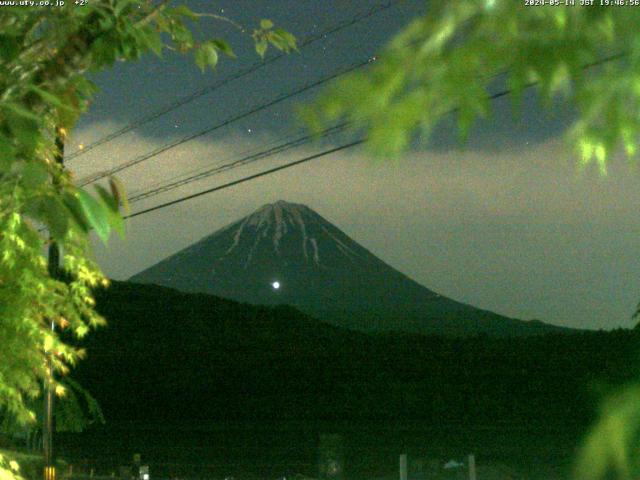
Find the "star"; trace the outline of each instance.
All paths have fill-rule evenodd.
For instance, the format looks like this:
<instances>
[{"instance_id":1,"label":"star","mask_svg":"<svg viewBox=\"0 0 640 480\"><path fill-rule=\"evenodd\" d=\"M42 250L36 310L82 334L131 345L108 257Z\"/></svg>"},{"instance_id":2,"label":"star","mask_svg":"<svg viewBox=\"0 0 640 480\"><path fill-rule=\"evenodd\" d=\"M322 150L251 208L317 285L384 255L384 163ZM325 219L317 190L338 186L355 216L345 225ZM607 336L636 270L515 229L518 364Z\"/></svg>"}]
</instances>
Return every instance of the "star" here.
<instances>
[{"instance_id":1,"label":"star","mask_svg":"<svg viewBox=\"0 0 640 480\"><path fill-rule=\"evenodd\" d=\"M252 133L252 129L250 128L248 128L247 131L250 135Z\"/></svg>"}]
</instances>

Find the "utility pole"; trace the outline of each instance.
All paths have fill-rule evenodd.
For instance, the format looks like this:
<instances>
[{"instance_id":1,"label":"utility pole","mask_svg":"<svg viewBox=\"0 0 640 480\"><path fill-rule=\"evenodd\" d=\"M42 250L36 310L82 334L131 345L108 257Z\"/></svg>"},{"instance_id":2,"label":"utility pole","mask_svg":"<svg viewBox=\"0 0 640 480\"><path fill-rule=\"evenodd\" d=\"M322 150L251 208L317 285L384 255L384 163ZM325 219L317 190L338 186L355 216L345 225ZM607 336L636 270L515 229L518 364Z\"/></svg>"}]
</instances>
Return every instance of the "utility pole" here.
<instances>
[{"instance_id":1,"label":"utility pole","mask_svg":"<svg viewBox=\"0 0 640 480\"><path fill-rule=\"evenodd\" d=\"M45 391L44 400L43 437L44 475L44 480L55 480L56 476L53 452L53 433L54 429L53 414L54 392L52 386L53 375L54 375L52 358L53 352L46 352L47 370L47 376L44 387ZM55 279L59 278L60 270L60 251L59 246L50 235L50 239L48 251L48 267L49 275ZM65 130L57 126L56 131L55 145L56 149L55 154L55 161L58 165L63 166L64 160L64 148ZM52 318L50 326L52 332L55 332L55 322ZM58 187L58 181L54 176L54 187Z\"/></svg>"},{"instance_id":2,"label":"utility pole","mask_svg":"<svg viewBox=\"0 0 640 480\"><path fill-rule=\"evenodd\" d=\"M399 476L400 480L407 480L408 476L408 467L407 454L401 454L399 458Z\"/></svg>"},{"instance_id":3,"label":"utility pole","mask_svg":"<svg viewBox=\"0 0 640 480\"><path fill-rule=\"evenodd\" d=\"M474 454L469 454L468 457L468 462L469 480L477 480L476 471L476 465L475 458Z\"/></svg>"}]
</instances>

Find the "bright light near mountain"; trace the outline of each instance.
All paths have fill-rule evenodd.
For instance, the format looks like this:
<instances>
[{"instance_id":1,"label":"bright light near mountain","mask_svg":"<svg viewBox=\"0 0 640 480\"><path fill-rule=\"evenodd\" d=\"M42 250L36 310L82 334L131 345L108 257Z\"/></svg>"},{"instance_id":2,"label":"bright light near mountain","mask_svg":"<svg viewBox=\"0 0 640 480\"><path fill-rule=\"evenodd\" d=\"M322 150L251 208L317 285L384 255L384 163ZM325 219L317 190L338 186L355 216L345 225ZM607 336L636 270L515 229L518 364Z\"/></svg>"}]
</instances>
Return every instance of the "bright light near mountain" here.
<instances>
[{"instance_id":1,"label":"bright light near mountain","mask_svg":"<svg viewBox=\"0 0 640 480\"><path fill-rule=\"evenodd\" d=\"M272 287L276 290L278 290L280 287L280 282L276 281L275 280L272 284Z\"/></svg>"}]
</instances>

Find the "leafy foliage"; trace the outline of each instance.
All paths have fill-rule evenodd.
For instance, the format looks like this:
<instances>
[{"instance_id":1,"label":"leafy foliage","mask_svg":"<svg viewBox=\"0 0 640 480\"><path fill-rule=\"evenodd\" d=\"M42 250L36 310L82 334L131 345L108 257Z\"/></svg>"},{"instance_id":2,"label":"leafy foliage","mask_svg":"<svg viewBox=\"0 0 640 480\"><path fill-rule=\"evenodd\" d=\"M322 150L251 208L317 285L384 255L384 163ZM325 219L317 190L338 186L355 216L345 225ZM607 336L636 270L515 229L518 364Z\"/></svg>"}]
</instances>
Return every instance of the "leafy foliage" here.
<instances>
[{"instance_id":1,"label":"leafy foliage","mask_svg":"<svg viewBox=\"0 0 640 480\"><path fill-rule=\"evenodd\" d=\"M260 23L260 28L253 31L252 36L255 42L257 53L262 57L264 57L269 44L287 53L293 50L297 50L295 37L285 30L277 28L274 29L274 25L272 21L267 19L262 19Z\"/></svg>"},{"instance_id":2,"label":"leafy foliage","mask_svg":"<svg viewBox=\"0 0 640 480\"><path fill-rule=\"evenodd\" d=\"M119 209L126 205L126 198L119 183L112 178L108 190L99 186L93 194L74 185L72 175L60 165L60 145L88 104L97 87L87 77L87 73L108 68L118 61L136 60L149 51L160 56L165 48L194 53L200 68L214 67L218 60L217 51L233 57L232 48L221 39L200 42L190 33L189 22L199 21L201 16L184 6L171 7L168 1L157 3L128 0L95 0L79 9L72 5L52 9L4 7L0 21L0 344L0 409L22 423L36 420L28 402L40 394L43 382L52 384L60 395L66 388L49 374L46 359L50 356L55 373L64 374L83 356L83 351L63 340L50 325L82 338L91 329L105 322L94 310L93 288L109 283L91 257L89 235L92 230L106 243L112 230L125 233ZM43 253L50 243L58 244L62 252L62 274L52 276ZM269 43L284 50L295 46L295 40L287 36L282 41L269 37ZM0 475L4 477L12 468L0 463ZM263 55L263 45L255 48Z\"/></svg>"},{"instance_id":3,"label":"leafy foliage","mask_svg":"<svg viewBox=\"0 0 640 480\"><path fill-rule=\"evenodd\" d=\"M343 116L352 122L354 130L368 132L372 152L395 154L407 149L416 133L420 131L426 134L447 114L455 112L461 137L465 138L476 119L489 116L491 111L490 94L502 85L510 91L515 106L519 105L524 89L535 84L542 100L548 107L554 97L576 105L580 116L569 132L571 142L585 163L595 159L602 171L606 171L606 158L621 144L629 157L636 154L640 132L640 37L637 26L640 21L640 9L594 5L590 7L532 6L507 0L435 1L429 2L427 15L414 20L392 40L367 72L355 73L335 84L304 112L308 122L316 129Z\"/></svg>"},{"instance_id":4,"label":"leafy foliage","mask_svg":"<svg viewBox=\"0 0 640 480\"><path fill-rule=\"evenodd\" d=\"M611 469L617 474L618 478L625 479L637 478L640 468L638 460L638 446L640 439L640 385L632 384L613 395L603 404L600 417L582 446L576 470L576 478L588 480L606 478Z\"/></svg>"},{"instance_id":5,"label":"leafy foliage","mask_svg":"<svg viewBox=\"0 0 640 480\"><path fill-rule=\"evenodd\" d=\"M88 426L95 423L100 423L104 424L105 420L100 406L95 398L85 389L81 385L69 378L65 378L64 382L66 389L66 393L58 403L58 408L54 413L56 430L62 432L73 432L77 433L82 431Z\"/></svg>"},{"instance_id":6,"label":"leafy foliage","mask_svg":"<svg viewBox=\"0 0 640 480\"><path fill-rule=\"evenodd\" d=\"M11 460L6 457L0 452L0 480L23 480L19 473L20 469L18 464L15 460Z\"/></svg>"},{"instance_id":7,"label":"leafy foliage","mask_svg":"<svg viewBox=\"0 0 640 480\"><path fill-rule=\"evenodd\" d=\"M69 432L78 433L84 431L88 426L98 423L104 424L105 420L100 406L95 398L79 384L67 376L59 381L64 390L61 396L56 400L53 412L56 432ZM28 401L26 406L36 413L37 423L21 424L14 417L0 413L0 430L10 438L16 441L21 441L27 450L37 452L41 450L42 432L42 414L41 401L39 398Z\"/></svg>"},{"instance_id":8,"label":"leafy foliage","mask_svg":"<svg viewBox=\"0 0 640 480\"><path fill-rule=\"evenodd\" d=\"M41 478L44 466L43 459L41 455L8 449L0 449L0 457L4 457L5 464L9 467L5 472L8 476L4 477L0 477L4 480L37 480ZM61 459L56 459L55 464L58 472L64 472L69 465Z\"/></svg>"}]
</instances>

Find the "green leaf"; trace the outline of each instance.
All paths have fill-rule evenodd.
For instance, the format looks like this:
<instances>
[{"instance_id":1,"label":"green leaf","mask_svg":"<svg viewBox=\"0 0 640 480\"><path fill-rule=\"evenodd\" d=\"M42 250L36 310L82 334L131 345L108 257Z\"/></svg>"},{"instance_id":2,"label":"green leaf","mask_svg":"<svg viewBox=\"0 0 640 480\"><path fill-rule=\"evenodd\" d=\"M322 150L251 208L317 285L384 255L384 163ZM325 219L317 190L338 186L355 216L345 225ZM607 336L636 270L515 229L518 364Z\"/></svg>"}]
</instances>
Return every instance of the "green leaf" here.
<instances>
[{"instance_id":1,"label":"green leaf","mask_svg":"<svg viewBox=\"0 0 640 480\"><path fill-rule=\"evenodd\" d=\"M15 150L13 146L9 140L5 135L0 134L0 172L3 172L9 170L14 160Z\"/></svg>"},{"instance_id":2,"label":"green leaf","mask_svg":"<svg viewBox=\"0 0 640 480\"><path fill-rule=\"evenodd\" d=\"M117 199L104 188L100 185L96 185L95 188L99 196L102 201L111 211L115 212L119 212L119 207Z\"/></svg>"},{"instance_id":3,"label":"green leaf","mask_svg":"<svg viewBox=\"0 0 640 480\"><path fill-rule=\"evenodd\" d=\"M114 9L114 13L115 17L120 17L125 10L133 4L132 0L118 0L115 4Z\"/></svg>"},{"instance_id":4,"label":"green leaf","mask_svg":"<svg viewBox=\"0 0 640 480\"><path fill-rule=\"evenodd\" d=\"M287 47L286 51L297 50L297 41L295 36L289 32L283 29L280 28L276 29L272 32L282 39L283 44Z\"/></svg>"},{"instance_id":5,"label":"green leaf","mask_svg":"<svg viewBox=\"0 0 640 480\"><path fill-rule=\"evenodd\" d=\"M75 89L78 93L80 97L91 98L94 94L98 92L99 88L95 83L88 79L80 75L77 75L70 80L70 88Z\"/></svg>"},{"instance_id":6,"label":"green leaf","mask_svg":"<svg viewBox=\"0 0 640 480\"><path fill-rule=\"evenodd\" d=\"M637 444L638 434L640 430L640 385L629 385L618 393L608 398L602 406L600 417L592 428L579 452L575 478L590 480L613 478L607 475L613 472L617 473L617 478L637 478L637 470L638 464L633 464L636 456L631 452L631 448Z\"/></svg>"},{"instance_id":7,"label":"green leaf","mask_svg":"<svg viewBox=\"0 0 640 480\"><path fill-rule=\"evenodd\" d=\"M40 125L39 121L35 121L25 116L13 112L6 115L11 132L18 142L20 150L33 151L36 149L41 137L39 126Z\"/></svg>"},{"instance_id":8,"label":"green leaf","mask_svg":"<svg viewBox=\"0 0 640 480\"><path fill-rule=\"evenodd\" d=\"M463 144L467 142L471 128L475 121L475 113L471 110L467 108L460 108L457 116L458 132L459 142Z\"/></svg>"},{"instance_id":9,"label":"green leaf","mask_svg":"<svg viewBox=\"0 0 640 480\"><path fill-rule=\"evenodd\" d=\"M219 50L219 51L231 58L236 58L236 56L228 42L225 41L221 39L215 39L210 42Z\"/></svg>"},{"instance_id":10,"label":"green leaf","mask_svg":"<svg viewBox=\"0 0 640 480\"><path fill-rule=\"evenodd\" d=\"M69 105L65 105L59 97L45 90L34 85L29 88L39 95L44 101L57 108L62 109L73 109Z\"/></svg>"},{"instance_id":11,"label":"green leaf","mask_svg":"<svg viewBox=\"0 0 640 480\"><path fill-rule=\"evenodd\" d=\"M260 25L261 29L266 30L272 29L274 25L272 21L268 19L263 19L260 21Z\"/></svg>"},{"instance_id":12,"label":"green leaf","mask_svg":"<svg viewBox=\"0 0 640 480\"><path fill-rule=\"evenodd\" d=\"M89 328L84 324L80 324L76 329L75 332L77 337L79 338L83 338L89 332Z\"/></svg>"},{"instance_id":13,"label":"green leaf","mask_svg":"<svg viewBox=\"0 0 640 480\"><path fill-rule=\"evenodd\" d=\"M96 185L95 187L102 202L107 208L109 212L109 222L112 228L119 234L122 239L125 235L124 228L124 221L119 211L119 205L118 200L115 195L113 195L100 185Z\"/></svg>"},{"instance_id":14,"label":"green leaf","mask_svg":"<svg viewBox=\"0 0 640 480\"><path fill-rule=\"evenodd\" d=\"M83 189L79 189L78 192L80 204L82 208L83 213L87 219L91 227L93 227L101 240L106 244L110 233L109 212L108 208L102 203L98 201Z\"/></svg>"},{"instance_id":15,"label":"green leaf","mask_svg":"<svg viewBox=\"0 0 640 480\"><path fill-rule=\"evenodd\" d=\"M134 30L134 34L136 39L141 47L151 50L156 56L161 56L162 52L163 44L162 39L159 33L154 31L150 26L145 28L138 28Z\"/></svg>"},{"instance_id":16,"label":"green leaf","mask_svg":"<svg viewBox=\"0 0 640 480\"><path fill-rule=\"evenodd\" d=\"M48 228L50 232L55 239L61 240L66 236L69 226L69 217L68 212L60 200L56 197L52 195L43 195L34 198L27 208L26 213L37 220L42 221Z\"/></svg>"},{"instance_id":17,"label":"green leaf","mask_svg":"<svg viewBox=\"0 0 640 480\"><path fill-rule=\"evenodd\" d=\"M35 150L40 139L40 123L42 119L37 115L19 104L10 102L0 103L0 108L3 108L7 124L12 134L18 142L18 149L29 152Z\"/></svg>"},{"instance_id":18,"label":"green leaf","mask_svg":"<svg viewBox=\"0 0 640 480\"><path fill-rule=\"evenodd\" d=\"M75 222L81 229L85 233L89 231L90 225L85 215L81 204L79 200L78 196L71 194L73 193L66 192L63 196L63 203L71 214L72 218Z\"/></svg>"},{"instance_id":19,"label":"green leaf","mask_svg":"<svg viewBox=\"0 0 640 480\"><path fill-rule=\"evenodd\" d=\"M268 47L268 43L267 43L266 39L261 39L256 42L255 47L257 53L263 58L264 58L266 52Z\"/></svg>"},{"instance_id":20,"label":"green leaf","mask_svg":"<svg viewBox=\"0 0 640 480\"><path fill-rule=\"evenodd\" d=\"M99 27L101 31L106 32L112 29L115 25L115 19L110 12L103 12L98 22Z\"/></svg>"},{"instance_id":21,"label":"green leaf","mask_svg":"<svg viewBox=\"0 0 640 480\"><path fill-rule=\"evenodd\" d=\"M28 162L25 166L22 172L21 178L23 186L28 189L35 190L49 180L49 173L45 165L39 162Z\"/></svg>"},{"instance_id":22,"label":"green leaf","mask_svg":"<svg viewBox=\"0 0 640 480\"><path fill-rule=\"evenodd\" d=\"M118 203L118 205L122 205L123 209L125 213L129 213L130 209L128 200L124 186L118 178L114 177L110 177L109 180L110 189L112 194Z\"/></svg>"},{"instance_id":23,"label":"green leaf","mask_svg":"<svg viewBox=\"0 0 640 480\"><path fill-rule=\"evenodd\" d=\"M193 48L194 44L193 40L193 36L190 30L187 29L182 22L178 22L173 25L171 33L175 42L178 44L181 49L186 50Z\"/></svg>"},{"instance_id":24,"label":"green leaf","mask_svg":"<svg viewBox=\"0 0 640 480\"><path fill-rule=\"evenodd\" d=\"M125 225L123 217L121 216L119 212L114 212L110 217L110 224L112 229L115 230L121 239L124 239L126 235L125 232Z\"/></svg>"},{"instance_id":25,"label":"green leaf","mask_svg":"<svg viewBox=\"0 0 640 480\"><path fill-rule=\"evenodd\" d=\"M279 50L286 52L290 49L287 42L279 35L275 32L267 32L266 37L271 44Z\"/></svg>"},{"instance_id":26,"label":"green leaf","mask_svg":"<svg viewBox=\"0 0 640 480\"><path fill-rule=\"evenodd\" d=\"M107 35L103 35L94 41L92 45L91 52L93 58L92 67L95 70L99 70L104 66L111 66L116 62L117 51L112 41L108 37Z\"/></svg>"},{"instance_id":27,"label":"green leaf","mask_svg":"<svg viewBox=\"0 0 640 480\"><path fill-rule=\"evenodd\" d=\"M1 107L10 111L23 118L36 122L40 122L41 118L38 115L31 111L16 103L6 102L1 104L0 105Z\"/></svg>"},{"instance_id":28,"label":"green leaf","mask_svg":"<svg viewBox=\"0 0 640 480\"><path fill-rule=\"evenodd\" d=\"M46 202L42 206L44 219L54 237L58 239L62 239L66 236L69 226L69 218L66 211L60 201L56 198L49 197Z\"/></svg>"},{"instance_id":29,"label":"green leaf","mask_svg":"<svg viewBox=\"0 0 640 480\"><path fill-rule=\"evenodd\" d=\"M3 48L0 48L0 58L2 58L4 62L9 62L15 58L20 52L20 43L17 37L13 35L0 35L0 44Z\"/></svg>"},{"instance_id":30,"label":"green leaf","mask_svg":"<svg viewBox=\"0 0 640 480\"><path fill-rule=\"evenodd\" d=\"M58 110L57 115L57 124L62 127L68 130L71 130L77 121L84 109L84 105L79 103L78 102L78 97L74 94L65 95L65 101L70 104L77 103L79 107L75 108L63 109Z\"/></svg>"},{"instance_id":31,"label":"green leaf","mask_svg":"<svg viewBox=\"0 0 640 480\"><path fill-rule=\"evenodd\" d=\"M195 60L196 64L203 73L208 65L210 67L213 69L216 65L218 61L218 55L217 50L215 46L212 42L205 42L198 48L195 54Z\"/></svg>"}]
</instances>

